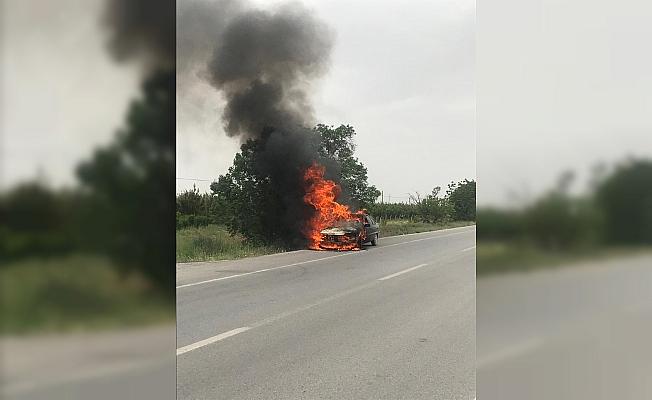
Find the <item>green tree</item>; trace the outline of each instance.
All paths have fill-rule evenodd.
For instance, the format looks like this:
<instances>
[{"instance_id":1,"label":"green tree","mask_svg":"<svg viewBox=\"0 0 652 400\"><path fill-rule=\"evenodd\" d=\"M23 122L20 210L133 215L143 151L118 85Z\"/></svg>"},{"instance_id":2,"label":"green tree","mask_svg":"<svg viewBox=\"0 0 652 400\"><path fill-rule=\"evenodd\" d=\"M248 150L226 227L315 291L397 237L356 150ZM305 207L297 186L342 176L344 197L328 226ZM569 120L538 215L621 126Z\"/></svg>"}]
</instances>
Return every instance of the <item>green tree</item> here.
<instances>
[{"instance_id":1,"label":"green tree","mask_svg":"<svg viewBox=\"0 0 652 400\"><path fill-rule=\"evenodd\" d=\"M255 140L249 140L241 146L241 151L235 156L233 164L226 174L220 176L217 181L211 184L211 190L226 207L226 224L228 229L232 234L239 233L251 241L259 243L269 243L278 238L285 238L287 233L283 230L284 225L279 220L283 214L282 209L283 205L280 193L276 192L269 178L256 168L257 157L261 150L261 143Z\"/></svg>"},{"instance_id":2,"label":"green tree","mask_svg":"<svg viewBox=\"0 0 652 400\"><path fill-rule=\"evenodd\" d=\"M605 225L605 233L607 241L612 243L643 244L652 244L652 160L631 160L618 166L612 174L598 184L596 196L596 200L603 214Z\"/></svg>"},{"instance_id":3,"label":"green tree","mask_svg":"<svg viewBox=\"0 0 652 400\"><path fill-rule=\"evenodd\" d=\"M59 254L68 252L74 248L77 243L78 236L75 231L77 221L75 212L79 197L76 193L65 190L56 191L49 188L39 181L21 183L5 193L0 194L0 230L0 259L13 259L30 256Z\"/></svg>"},{"instance_id":4,"label":"green tree","mask_svg":"<svg viewBox=\"0 0 652 400\"><path fill-rule=\"evenodd\" d=\"M289 247L297 245L303 226L297 226L295 221L288 221L288 209L287 198L291 197L300 199L303 195L301 187L297 186L297 193L281 193L265 170L257 167L261 162L264 145L261 141L249 140L241 146L241 151L235 156L233 164L226 174L220 176L217 181L211 184L211 190L215 197L215 208L220 210L219 218L224 222L231 233L239 233L252 242L280 244ZM342 187L360 207L371 204L380 193L376 188L367 184L367 170L354 155L355 147L353 141L354 131L352 127L343 125L337 128L319 125L313 131L320 136L318 154L325 161L331 161L339 166ZM309 210L298 210L291 210L293 215L306 211L306 217Z\"/></svg>"},{"instance_id":5,"label":"green tree","mask_svg":"<svg viewBox=\"0 0 652 400\"><path fill-rule=\"evenodd\" d=\"M199 192L195 185L193 185L193 189L184 191L176 197L176 211L184 215L200 214L204 213L205 209L203 206L204 201L203 197Z\"/></svg>"},{"instance_id":6,"label":"green tree","mask_svg":"<svg viewBox=\"0 0 652 400\"><path fill-rule=\"evenodd\" d=\"M341 185L345 193L348 193L357 205L361 208L370 207L380 195L380 191L374 186L368 184L368 172L366 167L354 156L355 148L354 137L356 133L353 127L346 125L341 125L336 127L319 124L313 129L320 137L320 155L326 158L330 158L338 163L340 167L340 173Z\"/></svg>"},{"instance_id":7,"label":"green tree","mask_svg":"<svg viewBox=\"0 0 652 400\"><path fill-rule=\"evenodd\" d=\"M452 207L452 218L455 220L460 220L471 221L476 219L476 181L466 179L457 183L452 182L448 185L447 194L447 198Z\"/></svg>"},{"instance_id":8,"label":"green tree","mask_svg":"<svg viewBox=\"0 0 652 400\"><path fill-rule=\"evenodd\" d=\"M549 249L557 250L570 248L593 243L598 239L596 235L599 231L598 220L592 202L588 199L576 198L569 195L565 191L554 190L536 200L533 204L524 209L521 219L523 223L524 236L540 246Z\"/></svg>"},{"instance_id":9,"label":"green tree","mask_svg":"<svg viewBox=\"0 0 652 400\"><path fill-rule=\"evenodd\" d=\"M427 222L441 222L450 219L452 211L449 202L444 198L439 198L439 194L442 189L439 187L435 187L432 192L423 199L419 205L422 221Z\"/></svg>"},{"instance_id":10,"label":"green tree","mask_svg":"<svg viewBox=\"0 0 652 400\"><path fill-rule=\"evenodd\" d=\"M84 192L88 197L85 222L86 237L92 240L91 246L113 257L122 267L139 269L171 297L174 293L175 275L173 267L175 258L175 237L169 233L174 231L175 221L174 187L175 99L175 71L164 70L153 74L143 83L143 97L132 102L128 111L125 128L119 131L114 142L95 151L93 157L79 166L77 172Z\"/></svg>"}]
</instances>

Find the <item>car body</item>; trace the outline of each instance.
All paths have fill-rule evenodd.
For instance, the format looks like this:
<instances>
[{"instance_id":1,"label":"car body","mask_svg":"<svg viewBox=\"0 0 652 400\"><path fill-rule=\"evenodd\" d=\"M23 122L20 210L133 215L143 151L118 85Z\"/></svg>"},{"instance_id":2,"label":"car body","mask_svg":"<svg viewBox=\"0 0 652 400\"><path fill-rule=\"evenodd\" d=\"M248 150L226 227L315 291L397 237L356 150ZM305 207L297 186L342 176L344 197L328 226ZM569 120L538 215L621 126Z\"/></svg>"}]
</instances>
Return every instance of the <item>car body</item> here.
<instances>
[{"instance_id":1,"label":"car body","mask_svg":"<svg viewBox=\"0 0 652 400\"><path fill-rule=\"evenodd\" d=\"M322 239L319 246L324 249L341 250L349 250L360 249L364 243L370 243L374 246L376 245L379 237L379 226L373 218L365 212L359 212L352 215L352 219L338 221L332 226L321 231Z\"/></svg>"}]
</instances>

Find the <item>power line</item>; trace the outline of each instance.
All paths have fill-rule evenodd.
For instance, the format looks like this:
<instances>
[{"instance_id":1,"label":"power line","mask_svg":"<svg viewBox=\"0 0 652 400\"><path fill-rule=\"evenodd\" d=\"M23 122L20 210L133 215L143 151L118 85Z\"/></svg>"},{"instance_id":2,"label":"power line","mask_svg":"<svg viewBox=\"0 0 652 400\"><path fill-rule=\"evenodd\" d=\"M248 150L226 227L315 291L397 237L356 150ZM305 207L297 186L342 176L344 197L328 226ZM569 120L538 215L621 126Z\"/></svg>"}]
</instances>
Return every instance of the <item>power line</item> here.
<instances>
[{"instance_id":1,"label":"power line","mask_svg":"<svg viewBox=\"0 0 652 400\"><path fill-rule=\"evenodd\" d=\"M194 178L190 178L178 177L175 179L180 180L198 181L202 181L211 182L216 180L214 179L208 179Z\"/></svg>"}]
</instances>

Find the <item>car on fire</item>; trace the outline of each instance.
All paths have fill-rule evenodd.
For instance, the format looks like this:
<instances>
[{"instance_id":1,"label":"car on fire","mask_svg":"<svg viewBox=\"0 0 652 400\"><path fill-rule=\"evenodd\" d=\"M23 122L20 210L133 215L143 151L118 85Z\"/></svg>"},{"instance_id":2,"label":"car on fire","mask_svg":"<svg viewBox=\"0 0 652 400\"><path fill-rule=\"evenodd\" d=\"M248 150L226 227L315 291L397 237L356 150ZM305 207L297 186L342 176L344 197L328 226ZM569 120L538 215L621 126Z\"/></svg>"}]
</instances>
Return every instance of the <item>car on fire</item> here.
<instances>
[{"instance_id":1,"label":"car on fire","mask_svg":"<svg viewBox=\"0 0 652 400\"><path fill-rule=\"evenodd\" d=\"M376 247L379 237L379 224L369 215L365 211L352 214L352 219L340 220L331 226L321 231L321 238L320 247L324 249L339 250L350 250L361 249L363 244L368 243Z\"/></svg>"}]
</instances>

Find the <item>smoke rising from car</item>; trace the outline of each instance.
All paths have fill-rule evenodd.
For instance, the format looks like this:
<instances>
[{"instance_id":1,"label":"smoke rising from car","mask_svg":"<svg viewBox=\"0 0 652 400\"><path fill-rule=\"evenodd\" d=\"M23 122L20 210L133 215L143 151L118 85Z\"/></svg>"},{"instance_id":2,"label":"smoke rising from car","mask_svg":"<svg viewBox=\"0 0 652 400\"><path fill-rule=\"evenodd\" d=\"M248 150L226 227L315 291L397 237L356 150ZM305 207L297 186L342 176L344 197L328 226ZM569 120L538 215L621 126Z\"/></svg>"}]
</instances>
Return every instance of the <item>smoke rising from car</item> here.
<instances>
[{"instance_id":1,"label":"smoke rising from car","mask_svg":"<svg viewBox=\"0 0 652 400\"><path fill-rule=\"evenodd\" d=\"M320 138L311 128L316 124L312 99L313 83L328 71L334 36L329 28L301 4L290 3L270 9L255 9L243 2L229 1L210 2L205 0L190 2L181 6L178 63L182 79L200 77L221 94L224 104L216 104L216 109L221 109L221 120L225 134L244 143L254 139L259 145L254 162L257 173L272 182L276 192L281 195L283 204L280 217L283 232L289 232L284 241L297 244L305 240L301 232L314 211L302 200L305 193L303 175L305 170L316 162L325 166L327 178L339 182L338 164L319 156Z\"/></svg>"}]
</instances>

